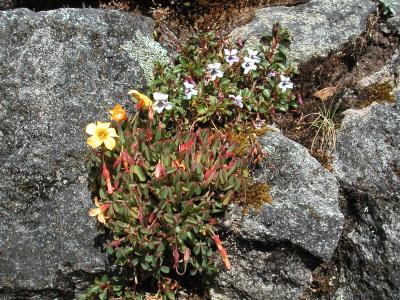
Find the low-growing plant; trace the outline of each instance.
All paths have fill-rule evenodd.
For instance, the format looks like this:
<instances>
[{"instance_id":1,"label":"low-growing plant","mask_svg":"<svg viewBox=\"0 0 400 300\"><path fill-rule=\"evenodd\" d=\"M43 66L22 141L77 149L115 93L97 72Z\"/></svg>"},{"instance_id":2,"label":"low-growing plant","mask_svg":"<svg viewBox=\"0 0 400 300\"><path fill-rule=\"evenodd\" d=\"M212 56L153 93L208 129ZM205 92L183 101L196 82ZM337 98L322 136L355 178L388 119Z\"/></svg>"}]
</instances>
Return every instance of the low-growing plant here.
<instances>
[{"instance_id":1,"label":"low-growing plant","mask_svg":"<svg viewBox=\"0 0 400 300\"><path fill-rule=\"evenodd\" d=\"M181 47L174 66L168 66L160 64L156 64L154 81L150 88L151 92L161 93L171 104L171 108L164 116L164 122L168 124L182 124L192 126L203 123L220 127L229 123L265 117L273 110L286 111L297 107L296 98L292 92L294 86L290 78L296 71L295 65L287 62L287 54L290 43L290 36L288 31L275 24L272 31L272 36L265 36L259 44L252 46L244 47L244 42L240 39L234 44L228 39L224 39L212 33L200 34L193 37L188 44Z\"/></svg>"},{"instance_id":2,"label":"low-growing plant","mask_svg":"<svg viewBox=\"0 0 400 300\"><path fill-rule=\"evenodd\" d=\"M185 274L196 275L208 275L216 272L216 263L218 251L221 256L226 268L230 268L228 257L215 230L217 219L242 185L242 180L247 173L242 162L234 153L235 145L219 133L203 129L168 132L161 120L163 115L156 114L157 105L146 96L136 91L129 93L136 98L139 111L129 119L125 110L118 104L111 112L112 123L97 122L87 125L86 132L91 135L87 142L93 148L89 156L88 167L91 171L89 179L96 207L90 210L89 214L97 219L108 239L105 251L114 259L114 264L120 267L121 276L114 275L111 279L105 276L88 289L83 299L142 299L143 283L151 282L162 299L173 299L177 286L171 278Z\"/></svg>"},{"instance_id":3,"label":"low-growing plant","mask_svg":"<svg viewBox=\"0 0 400 300\"><path fill-rule=\"evenodd\" d=\"M379 0L379 6L381 10L381 13L386 17L390 17L395 15L395 6L398 5L394 0Z\"/></svg>"}]
</instances>

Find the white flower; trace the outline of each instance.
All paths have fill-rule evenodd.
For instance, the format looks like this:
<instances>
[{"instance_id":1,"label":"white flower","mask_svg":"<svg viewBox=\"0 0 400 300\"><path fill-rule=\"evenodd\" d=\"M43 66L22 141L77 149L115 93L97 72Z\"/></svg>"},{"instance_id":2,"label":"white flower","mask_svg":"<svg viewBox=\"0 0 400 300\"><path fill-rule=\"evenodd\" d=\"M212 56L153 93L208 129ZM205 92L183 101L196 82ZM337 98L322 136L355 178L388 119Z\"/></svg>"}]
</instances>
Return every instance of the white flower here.
<instances>
[{"instance_id":1,"label":"white flower","mask_svg":"<svg viewBox=\"0 0 400 300\"><path fill-rule=\"evenodd\" d=\"M261 59L257 56L258 54L258 52L251 49L247 49L248 57L256 63L259 63Z\"/></svg>"},{"instance_id":2,"label":"white flower","mask_svg":"<svg viewBox=\"0 0 400 300\"><path fill-rule=\"evenodd\" d=\"M233 63L241 61L237 55L238 51L237 49L227 50L229 49L224 49L225 58L226 62L228 62L231 67L233 64Z\"/></svg>"},{"instance_id":3,"label":"white flower","mask_svg":"<svg viewBox=\"0 0 400 300\"><path fill-rule=\"evenodd\" d=\"M244 73L245 75L249 73L249 71L258 69L257 68L257 67L254 60L248 57L244 57L244 63L243 61L242 66L244 69Z\"/></svg>"},{"instance_id":4,"label":"white flower","mask_svg":"<svg viewBox=\"0 0 400 300\"><path fill-rule=\"evenodd\" d=\"M293 89L293 83L291 82L289 77L286 77L282 75L280 75L280 81L281 81L278 86L284 92L286 92L287 89Z\"/></svg>"},{"instance_id":5,"label":"white flower","mask_svg":"<svg viewBox=\"0 0 400 300\"><path fill-rule=\"evenodd\" d=\"M172 108L172 103L168 101L165 101L168 99L168 95L163 93L155 92L153 93L153 98L155 101L153 105L153 109L157 112L161 114L164 109L169 110L173 109Z\"/></svg>"},{"instance_id":6,"label":"white flower","mask_svg":"<svg viewBox=\"0 0 400 300\"><path fill-rule=\"evenodd\" d=\"M229 94L229 98L233 100L233 104L241 108L243 108L242 97L243 96L237 95L238 96L230 95Z\"/></svg>"},{"instance_id":7,"label":"white flower","mask_svg":"<svg viewBox=\"0 0 400 300\"><path fill-rule=\"evenodd\" d=\"M254 125L256 129L260 129L265 123L265 120L261 119L258 115L254 123Z\"/></svg>"},{"instance_id":8,"label":"white flower","mask_svg":"<svg viewBox=\"0 0 400 300\"><path fill-rule=\"evenodd\" d=\"M221 65L220 63L216 63L214 64L208 64L207 68L209 73L211 77L211 80L214 81L217 77L222 78L224 73L220 70Z\"/></svg>"},{"instance_id":9,"label":"white flower","mask_svg":"<svg viewBox=\"0 0 400 300\"><path fill-rule=\"evenodd\" d=\"M185 81L184 84L185 88L185 92L184 92L186 96L186 99L191 99L192 97L193 96L198 95L198 91L199 90L195 89L195 85L190 83L187 81Z\"/></svg>"}]
</instances>

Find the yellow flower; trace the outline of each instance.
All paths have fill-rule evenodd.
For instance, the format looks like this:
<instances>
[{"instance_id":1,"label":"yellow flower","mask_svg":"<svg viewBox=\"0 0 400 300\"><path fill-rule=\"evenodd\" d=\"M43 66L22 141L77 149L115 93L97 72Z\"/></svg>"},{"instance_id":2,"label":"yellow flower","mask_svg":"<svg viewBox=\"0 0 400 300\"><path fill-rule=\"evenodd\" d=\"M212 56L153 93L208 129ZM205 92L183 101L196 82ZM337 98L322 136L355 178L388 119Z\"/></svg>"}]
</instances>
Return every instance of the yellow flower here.
<instances>
[{"instance_id":1,"label":"yellow flower","mask_svg":"<svg viewBox=\"0 0 400 300\"><path fill-rule=\"evenodd\" d=\"M113 120L117 122L119 122L123 121L127 119L127 114L125 110L124 110L120 104L117 104L113 109L109 111L111 115L111 120Z\"/></svg>"},{"instance_id":2,"label":"yellow flower","mask_svg":"<svg viewBox=\"0 0 400 300\"><path fill-rule=\"evenodd\" d=\"M86 133L92 135L92 136L87 139L87 144L93 148L96 148L100 146L104 143L105 147L109 150L111 150L115 148L116 142L114 138L114 137L118 137L118 136L114 128L109 128L110 124L110 123L97 122L97 125L93 123L87 125L86 129Z\"/></svg>"},{"instance_id":3,"label":"yellow flower","mask_svg":"<svg viewBox=\"0 0 400 300\"><path fill-rule=\"evenodd\" d=\"M98 221L101 223L105 224L108 217L105 213L110 206L112 204L108 203L105 204L101 205L100 205L97 197L95 197L95 204L97 208L93 208L89 210L89 216L93 217L97 216Z\"/></svg>"},{"instance_id":4,"label":"yellow flower","mask_svg":"<svg viewBox=\"0 0 400 300\"><path fill-rule=\"evenodd\" d=\"M145 95L136 90L132 90L128 92L128 95L132 96L138 100L137 105L137 109L141 109L144 107L148 108L152 106L153 104L151 100Z\"/></svg>"}]
</instances>

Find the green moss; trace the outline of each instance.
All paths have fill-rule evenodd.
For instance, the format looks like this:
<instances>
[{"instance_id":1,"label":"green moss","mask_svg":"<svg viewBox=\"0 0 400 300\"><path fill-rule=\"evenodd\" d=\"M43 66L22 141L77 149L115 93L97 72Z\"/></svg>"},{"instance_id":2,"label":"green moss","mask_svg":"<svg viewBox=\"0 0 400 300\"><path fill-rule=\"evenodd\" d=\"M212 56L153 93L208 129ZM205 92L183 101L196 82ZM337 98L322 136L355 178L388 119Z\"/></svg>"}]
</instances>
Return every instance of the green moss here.
<instances>
[{"instance_id":1,"label":"green moss","mask_svg":"<svg viewBox=\"0 0 400 300\"><path fill-rule=\"evenodd\" d=\"M369 86L363 91L364 93L363 98L364 100L360 102L357 106L357 108L363 108L368 106L374 102L380 102L378 103L387 102L395 102L395 97L393 93L393 87L391 83L390 82L386 82L384 83L379 83L373 84Z\"/></svg>"},{"instance_id":2,"label":"green moss","mask_svg":"<svg viewBox=\"0 0 400 300\"><path fill-rule=\"evenodd\" d=\"M147 36L143 35L140 31L136 31L134 40L128 42L120 47L128 52L130 57L134 62L139 64L139 65L143 71L147 84L150 84L153 79L153 67L155 62L159 62L165 64L169 63L169 58L166 50L158 43Z\"/></svg>"}]
</instances>

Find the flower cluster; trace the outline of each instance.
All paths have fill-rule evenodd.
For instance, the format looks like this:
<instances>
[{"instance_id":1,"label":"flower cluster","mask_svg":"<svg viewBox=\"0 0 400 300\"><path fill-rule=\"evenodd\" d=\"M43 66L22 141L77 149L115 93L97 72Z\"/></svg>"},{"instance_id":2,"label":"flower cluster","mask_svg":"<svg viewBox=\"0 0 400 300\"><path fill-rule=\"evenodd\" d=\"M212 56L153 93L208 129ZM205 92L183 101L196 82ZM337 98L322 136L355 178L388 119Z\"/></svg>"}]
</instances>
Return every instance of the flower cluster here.
<instances>
[{"instance_id":1,"label":"flower cluster","mask_svg":"<svg viewBox=\"0 0 400 300\"><path fill-rule=\"evenodd\" d=\"M106 252L113 257L116 265L133 276L99 279L88 291L84 299L110 298L135 299L142 294L137 284L145 281L149 276L155 280L155 285L161 294L174 293L177 286L165 283L172 283L171 278L184 273L210 275L216 272L216 260L221 259L227 269L232 268L228 256L216 231L217 218L239 190L246 175L243 161L234 154L236 146L226 136L203 129L168 132L161 120L163 114L173 108L167 94L156 92L152 94L153 101L145 95L133 89L129 93L135 101L138 110L133 117L129 118L128 113L118 103L110 112L111 122L106 123L100 122L89 124L86 128L86 133L90 135L87 141L92 150L89 156L88 167L91 171L89 181L95 194L94 199L95 207L89 210L89 216L96 218L99 224L108 234ZM196 96L197 91L192 83L188 80L185 85L188 97Z\"/></svg>"},{"instance_id":2,"label":"flower cluster","mask_svg":"<svg viewBox=\"0 0 400 300\"><path fill-rule=\"evenodd\" d=\"M275 111L285 111L296 108L298 104L293 92L294 85L290 78L296 71L294 65L286 62L286 53L290 39L287 31L275 25L273 31L273 35L264 39L270 43L257 45L250 47L244 47L242 43L233 44L226 39L220 38L211 33L196 36L187 45L183 46L174 66L157 65L153 84L149 89L155 93L161 93L170 99L170 110L164 114L163 119L166 124L170 122L188 124L204 123L208 122L223 126L228 123L246 119L266 118Z\"/></svg>"}]
</instances>

